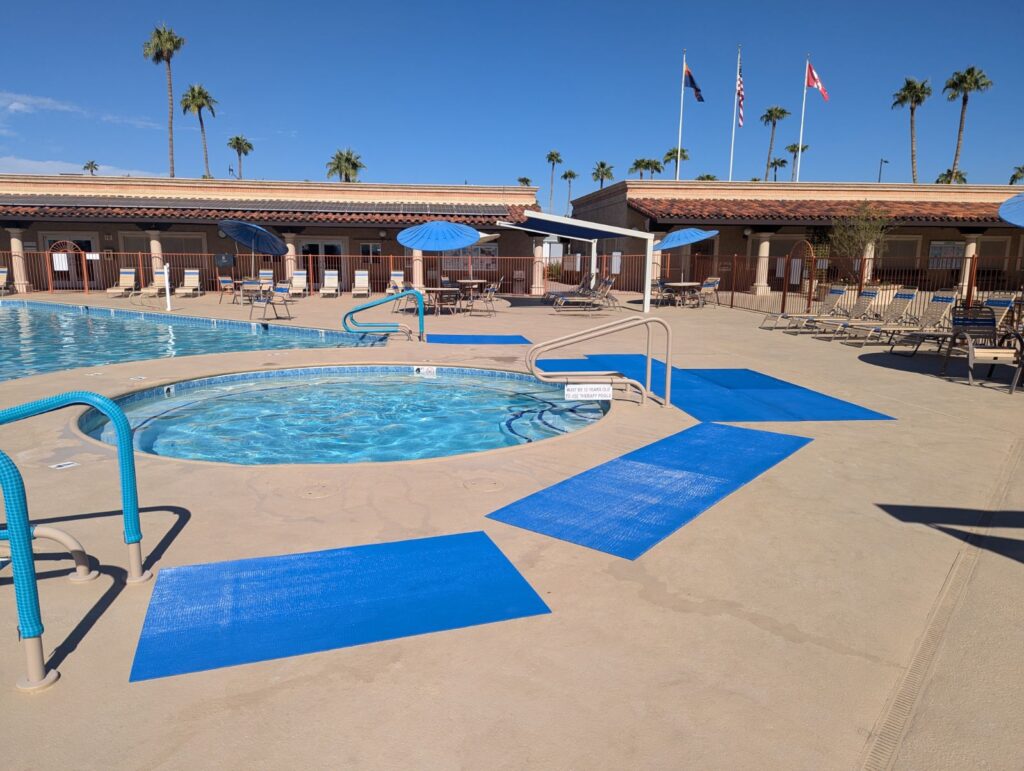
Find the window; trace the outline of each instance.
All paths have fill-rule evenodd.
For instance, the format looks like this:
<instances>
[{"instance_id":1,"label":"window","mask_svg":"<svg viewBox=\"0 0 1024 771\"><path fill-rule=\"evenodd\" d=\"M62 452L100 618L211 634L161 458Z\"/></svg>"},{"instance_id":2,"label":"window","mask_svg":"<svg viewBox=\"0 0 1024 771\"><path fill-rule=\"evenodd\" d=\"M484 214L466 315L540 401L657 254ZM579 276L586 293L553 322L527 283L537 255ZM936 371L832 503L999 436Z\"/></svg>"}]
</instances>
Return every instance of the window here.
<instances>
[{"instance_id":1,"label":"window","mask_svg":"<svg viewBox=\"0 0 1024 771\"><path fill-rule=\"evenodd\" d=\"M929 245L929 258L928 269L933 270L954 270L960 268L965 252L966 243L962 241L932 241Z\"/></svg>"},{"instance_id":2,"label":"window","mask_svg":"<svg viewBox=\"0 0 1024 771\"><path fill-rule=\"evenodd\" d=\"M880 263L888 268L917 268L921 238L917 236L886 236L882 246Z\"/></svg>"},{"instance_id":3,"label":"window","mask_svg":"<svg viewBox=\"0 0 1024 771\"><path fill-rule=\"evenodd\" d=\"M163 254L205 254L207 250L205 235L199 233L169 233L165 232L160 234L161 250ZM150 253L150 239L147 233L133 232L123 232L119 234L121 250L125 252L135 252Z\"/></svg>"},{"instance_id":4,"label":"window","mask_svg":"<svg viewBox=\"0 0 1024 771\"><path fill-rule=\"evenodd\" d=\"M360 244L360 250L361 262L364 264L380 264L382 251L380 242L364 242Z\"/></svg>"}]
</instances>

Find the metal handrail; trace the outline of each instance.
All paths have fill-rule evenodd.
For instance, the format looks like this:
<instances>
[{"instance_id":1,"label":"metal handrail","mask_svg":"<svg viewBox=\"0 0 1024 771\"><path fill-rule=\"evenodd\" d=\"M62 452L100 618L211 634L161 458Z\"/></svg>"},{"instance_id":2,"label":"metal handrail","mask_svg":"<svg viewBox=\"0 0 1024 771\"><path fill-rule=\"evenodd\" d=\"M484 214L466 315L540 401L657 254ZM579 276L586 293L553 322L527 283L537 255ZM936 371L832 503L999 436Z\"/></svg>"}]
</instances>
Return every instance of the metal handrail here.
<instances>
[{"instance_id":1,"label":"metal handrail","mask_svg":"<svg viewBox=\"0 0 1024 771\"><path fill-rule=\"evenodd\" d=\"M652 377L652 344L651 325L657 325L663 328L666 336L665 355L665 392L661 402L663 407L671 403L672 345L672 334L670 326L660 317L641 317L614 321L537 344L531 347L526 356L526 366L531 375L544 382L615 382L636 388L640 394L642 404L647 396L657 398L651 389ZM536 369L540 354L632 328L643 325L647 331L646 352L646 376L644 384L615 371L571 372L547 372Z\"/></svg>"},{"instance_id":2,"label":"metal handrail","mask_svg":"<svg viewBox=\"0 0 1024 771\"><path fill-rule=\"evenodd\" d=\"M388 322L360 322L354 318L355 314L364 310L398 300L404 297L413 297L417 303L418 321L418 338L421 342L425 339L424 328L424 318L425 312L423 296L418 290L411 289L357 306L345 313L342 319L342 327L347 332L355 334L364 333L384 334L405 333L411 341L414 332L407 324Z\"/></svg>"}]
</instances>

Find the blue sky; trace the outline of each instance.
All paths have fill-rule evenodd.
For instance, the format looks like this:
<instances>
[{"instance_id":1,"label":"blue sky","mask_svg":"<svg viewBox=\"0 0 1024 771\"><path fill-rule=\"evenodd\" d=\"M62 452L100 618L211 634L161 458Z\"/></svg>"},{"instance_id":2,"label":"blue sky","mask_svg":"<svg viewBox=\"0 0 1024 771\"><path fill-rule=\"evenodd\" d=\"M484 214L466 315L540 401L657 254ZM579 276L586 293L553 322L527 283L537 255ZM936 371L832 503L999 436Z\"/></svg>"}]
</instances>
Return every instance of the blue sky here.
<instances>
[{"instance_id":1,"label":"blue sky","mask_svg":"<svg viewBox=\"0 0 1024 771\"><path fill-rule=\"evenodd\" d=\"M907 76L930 79L937 93L919 111L919 164L922 181L930 181L952 161L959 105L945 101L940 88L950 73L973 64L986 70L995 88L971 99L962 165L972 183L1006 183L1013 166L1024 164L1024 48L1020 44L1024 3L977 1L968 4L913 2L807 3L560 2L294 3L183 2L137 2L14 4L5 10L4 46L0 46L0 171L73 171L95 158L105 173L166 173L166 99L163 70L141 58L141 46L155 23L165 21L188 41L174 61L176 100L189 83L201 82L220 102L208 124L212 173L222 178L234 160L226 138L242 132L256 144L244 167L249 178L323 180L326 160L336 148L353 147L365 161L364 181L512 184L525 175L541 186L540 200L547 204L546 152L555 148L579 175L573 195L595 188L589 173L597 159L611 163L620 180L635 157L660 157L675 141L682 48L707 101L696 105L688 92L683 144L691 153L682 175L727 174L736 43L743 43L747 123L737 134L736 180L764 173L769 131L756 119L768 105L779 104L794 114L779 127L777 147L797 141L803 60L807 51L832 97L828 104L809 92L802 180L874 181L881 156L889 159L885 180L910 181L908 113L890 109L891 95ZM176 112L177 176L202 175L201 149L195 119ZM564 182L556 182L556 200L565 198Z\"/></svg>"}]
</instances>

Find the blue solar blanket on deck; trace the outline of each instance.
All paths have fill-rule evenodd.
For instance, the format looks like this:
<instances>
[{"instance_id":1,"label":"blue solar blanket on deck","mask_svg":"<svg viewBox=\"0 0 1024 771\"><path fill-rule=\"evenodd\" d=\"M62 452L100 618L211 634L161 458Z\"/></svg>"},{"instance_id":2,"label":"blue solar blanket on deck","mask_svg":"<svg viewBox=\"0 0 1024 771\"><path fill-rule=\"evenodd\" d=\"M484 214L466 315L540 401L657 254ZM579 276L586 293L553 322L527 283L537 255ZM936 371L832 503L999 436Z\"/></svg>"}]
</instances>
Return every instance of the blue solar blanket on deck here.
<instances>
[{"instance_id":1,"label":"blue solar blanket on deck","mask_svg":"<svg viewBox=\"0 0 1024 771\"><path fill-rule=\"evenodd\" d=\"M749 369L681 369L672 367L672 404L699 420L707 422L766 422L811 421L890 420L889 416ZM540 361L539 366L546 371L616 371L644 383L645 377L645 357L637 354L611 354L607 355L590 355L585 359L549 359ZM664 392L665 364L655 359L652 368L652 387L659 396Z\"/></svg>"},{"instance_id":2,"label":"blue solar blanket on deck","mask_svg":"<svg viewBox=\"0 0 1024 771\"><path fill-rule=\"evenodd\" d=\"M527 345L532 342L521 335L475 335L463 334L459 335L443 334L427 334L427 342L437 344L484 345Z\"/></svg>"},{"instance_id":3,"label":"blue solar blanket on deck","mask_svg":"<svg viewBox=\"0 0 1024 771\"><path fill-rule=\"evenodd\" d=\"M200 671L547 613L549 608L484 532L460 534L305 553L161 569L149 606L129 678L136 681Z\"/></svg>"},{"instance_id":4,"label":"blue solar blanket on deck","mask_svg":"<svg viewBox=\"0 0 1024 771\"><path fill-rule=\"evenodd\" d=\"M811 439L705 422L668 437L558 483L496 511L489 518L628 559L634 559L715 504L807 444Z\"/></svg>"}]
</instances>

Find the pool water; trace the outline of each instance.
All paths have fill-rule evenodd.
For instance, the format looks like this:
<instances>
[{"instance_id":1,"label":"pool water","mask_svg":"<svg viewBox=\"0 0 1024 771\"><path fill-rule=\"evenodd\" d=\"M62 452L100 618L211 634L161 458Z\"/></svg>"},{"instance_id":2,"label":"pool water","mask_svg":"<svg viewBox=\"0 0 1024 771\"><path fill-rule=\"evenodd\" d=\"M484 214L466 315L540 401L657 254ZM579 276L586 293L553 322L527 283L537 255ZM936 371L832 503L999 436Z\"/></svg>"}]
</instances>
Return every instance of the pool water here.
<instances>
[{"instance_id":1,"label":"pool water","mask_svg":"<svg viewBox=\"0 0 1024 771\"><path fill-rule=\"evenodd\" d=\"M384 462L449 456L529 443L564 434L592 424L605 414L608 403L564 401L562 385L546 384L524 374L455 368L436 368L436 376L416 375L412 366L353 366L247 373L191 381L130 395L119 400L134 428L134 443L138 451L170 457L244 464ZM113 430L103 417L91 410L82 419L81 427L92 437L114 444Z\"/></svg>"},{"instance_id":2,"label":"pool water","mask_svg":"<svg viewBox=\"0 0 1024 771\"><path fill-rule=\"evenodd\" d=\"M48 308L42 303L25 304L9 301L0 303L0 381L37 374L81 367L92 367L149 359L210 353L281 349L374 345L382 343L382 337L330 332L323 336L313 330L290 329L257 324L219 321L216 325L210 320L182 316L160 317L155 314L111 314L110 309L84 309L80 306L58 305Z\"/></svg>"}]
</instances>

